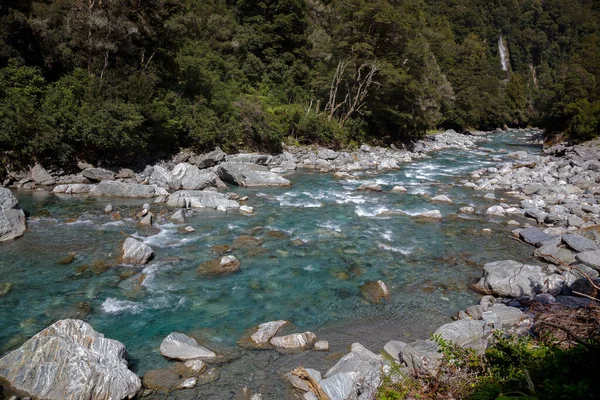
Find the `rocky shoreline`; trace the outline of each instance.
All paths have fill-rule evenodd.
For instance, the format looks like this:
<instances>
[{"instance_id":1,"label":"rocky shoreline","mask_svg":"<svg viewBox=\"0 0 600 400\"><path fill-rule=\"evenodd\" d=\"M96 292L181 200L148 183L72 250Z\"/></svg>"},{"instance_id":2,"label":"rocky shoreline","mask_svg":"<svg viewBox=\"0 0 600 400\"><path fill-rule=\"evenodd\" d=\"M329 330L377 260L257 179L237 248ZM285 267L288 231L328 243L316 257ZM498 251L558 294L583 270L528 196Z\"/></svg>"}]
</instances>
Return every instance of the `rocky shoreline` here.
<instances>
[{"instance_id":1,"label":"rocky shoreline","mask_svg":"<svg viewBox=\"0 0 600 400\"><path fill-rule=\"evenodd\" d=\"M530 265L508 260L485 264L483 276L473 288L485 294L480 303L460 312L456 321L440 326L435 335L461 346L484 350L493 340L493 330L503 330L525 335L532 327L536 316L527 311L532 302L580 307L589 305L594 292L588 277L599 284L600 254L598 243L600 236L600 206L596 197L597 182L600 178L600 151L589 145L546 149L547 156L534 156L520 152L508 154L509 162L498 159L498 166L472 172L471 179L460 183L485 194L486 199L495 200L495 190L521 200L519 204L508 203L501 197L497 204L479 212L503 221L512 218L530 218L522 223L511 219L506 224L519 226L514 232L516 238L535 247L534 255L547 265ZM168 163L149 167L139 174L121 169L116 173L82 164L82 173L73 176L47 173L41 166L34 167L29 176L6 183L22 189L51 188L58 195L78 194L121 197L152 198L157 202L179 209L170 219L186 221L183 209L207 207L222 211L252 212L252 208L241 204L246 200L232 193L222 194L216 190L227 187L225 182L241 186L286 186L292 183L280 175L299 167L332 173L346 180L354 172L392 170L416 158L427 157L426 152L447 148L476 148L476 142L486 140L485 134L470 136L447 132L417 143L413 151L364 147L352 153L310 148L291 148L279 156L244 154L229 156L218 150L204 155L180 155ZM353 344L350 352L325 374L303 367L291 371L286 377L298 391L299 399L372 399L385 374L390 372L392 362L435 373L441 358L437 344L429 339L408 343L392 340L383 349L394 361L371 352L358 343ZM115 391L111 398L129 398L190 388L219 378L216 368L207 369L205 362L217 362L222 357L183 334L171 333L161 345L161 355L177 360L168 369L147 372L142 381L120 377L110 378L100 371L93 377L102 380L98 390ZM18 389L40 398L67 398L61 387L69 382L46 379L49 375L40 376L47 386L25 387L17 378L27 372L14 369L13 357L27 357L28 346L37 347L35 341L49 339L48 354L68 354L82 344L73 343L74 330L83 329L91 339L84 346L93 352L99 349L92 343L103 336L81 321L63 320L41 332L21 347L0 359L0 375ZM281 352L314 350L326 351L329 345L310 332L291 333L283 336L276 335L288 321L271 321L260 325L239 341L243 347L258 349L276 349ZM129 264L145 264L152 256L152 249L130 237L123 245L122 262ZM239 267L239 262L225 256L204 267L205 272L211 274L229 273ZM373 302L384 301L390 295L384 282L378 280L362 293ZM100 349L101 366L124 363L124 349ZM85 358L77 362L76 372L88 371L90 364ZM447 195L432 197L431 202L452 202ZM4 200L3 213L19 206ZM244 398L260 400L261 396L247 391ZM153 217L148 206L139 218ZM472 207L461 207L461 213L478 212Z\"/></svg>"}]
</instances>

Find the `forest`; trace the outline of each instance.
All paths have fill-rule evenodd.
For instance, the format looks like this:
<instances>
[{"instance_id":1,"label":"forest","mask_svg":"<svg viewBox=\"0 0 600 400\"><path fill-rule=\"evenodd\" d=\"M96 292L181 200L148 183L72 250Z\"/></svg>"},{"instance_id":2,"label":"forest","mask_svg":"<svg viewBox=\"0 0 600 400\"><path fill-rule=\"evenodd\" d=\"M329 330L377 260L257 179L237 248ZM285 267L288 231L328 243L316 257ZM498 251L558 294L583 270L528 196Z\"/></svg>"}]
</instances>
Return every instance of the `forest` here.
<instances>
[{"instance_id":1,"label":"forest","mask_svg":"<svg viewBox=\"0 0 600 400\"><path fill-rule=\"evenodd\" d=\"M435 129L467 130L535 126L543 127L550 134L577 141L592 138L600 134L600 2L591 0L94 0L0 0L0 173L24 168L36 162L68 171L81 159L101 166L134 165L150 158L166 157L182 149L201 151L220 146L227 151L252 150L276 152L285 144L317 144L335 148L354 147L364 142L384 145L409 143Z\"/></svg>"}]
</instances>

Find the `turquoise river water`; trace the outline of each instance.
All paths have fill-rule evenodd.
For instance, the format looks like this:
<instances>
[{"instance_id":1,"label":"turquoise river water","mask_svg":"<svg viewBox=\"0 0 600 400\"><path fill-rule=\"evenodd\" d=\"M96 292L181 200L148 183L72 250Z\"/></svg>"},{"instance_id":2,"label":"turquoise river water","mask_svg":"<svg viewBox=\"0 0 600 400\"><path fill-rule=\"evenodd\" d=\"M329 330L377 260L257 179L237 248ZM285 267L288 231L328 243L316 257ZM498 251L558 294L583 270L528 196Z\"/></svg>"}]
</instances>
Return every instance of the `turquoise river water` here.
<instances>
[{"instance_id":1,"label":"turquoise river water","mask_svg":"<svg viewBox=\"0 0 600 400\"><path fill-rule=\"evenodd\" d=\"M173 223L159 223L154 230L142 230L128 215L140 210L144 201L62 196L40 191L15 193L29 218L26 236L13 242L0 244L0 283L11 282L11 291L0 298L0 357L55 321L67 317L84 317L97 331L126 344L132 367L140 376L148 370L169 365L157 350L163 338L174 330L191 334L208 347L229 355L230 362L218 365L221 379L200 388L201 398L232 398L244 385L268 398L286 398L287 386L280 375L300 365L326 370L357 340L377 353L389 339L412 340L429 336L439 325L450 321L453 314L478 301L478 296L468 289L469 284L481 275L483 263L509 258L526 261L531 250L510 238L510 229L502 218L491 219L480 213L468 216L455 215L461 206L472 205L480 211L493 204L480 193L455 184L477 168L496 165L492 157L504 157L508 151L525 150L537 154L539 147L528 144L526 133L491 134L492 141L479 144L493 152L446 150L431 154L430 158L403 165L400 171L361 175L359 180L338 180L327 174L295 172L285 176L294 183L290 188L229 189L249 197L248 203L257 213L251 216L213 211L200 211L187 222L197 230L183 235ZM295 355L281 355L273 351L247 351L236 345L245 330L260 323L283 318L293 323L292 331L310 330L331 344L330 353L307 352ZM142 271L147 277L139 287L124 279L142 270L114 264L123 239L131 234L154 248L156 257ZM241 262L241 271L227 276L207 277L198 275L197 266L203 262L217 257L213 245L234 245L233 253ZM372 305L360 295L359 287L365 282L382 279L388 286L393 298L384 304ZM357 193L356 188L366 180L376 180L385 190L381 193ZM445 217L440 221L425 221L409 215L438 208ZM448 205L431 204L427 197L446 193L455 203ZM103 210L109 202L126 218L114 222ZM240 235L258 237L260 244L234 242ZM406 185L408 193L389 193L394 185ZM407 215L377 216L383 211L403 210ZM57 263L71 253L76 256L71 264ZM493 233L483 233L482 228L490 228ZM152 211L161 212L161 208L153 205Z\"/></svg>"}]
</instances>

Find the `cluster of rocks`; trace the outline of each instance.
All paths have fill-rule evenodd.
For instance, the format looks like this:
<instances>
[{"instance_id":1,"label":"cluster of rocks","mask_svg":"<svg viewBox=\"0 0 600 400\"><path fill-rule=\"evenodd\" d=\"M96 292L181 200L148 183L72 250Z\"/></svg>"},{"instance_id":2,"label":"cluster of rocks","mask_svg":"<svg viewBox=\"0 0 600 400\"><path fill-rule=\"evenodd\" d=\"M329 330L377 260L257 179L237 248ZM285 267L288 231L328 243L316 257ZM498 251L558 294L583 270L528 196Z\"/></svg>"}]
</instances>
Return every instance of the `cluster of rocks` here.
<instances>
[{"instance_id":1,"label":"cluster of rocks","mask_svg":"<svg viewBox=\"0 0 600 400\"><path fill-rule=\"evenodd\" d=\"M573 230L600 224L600 207L597 194L600 184L600 149L593 145L580 145L569 147L562 146L546 150L547 156L534 155L521 151L508 154L506 159L493 159L499 163L494 167L477 170L472 173L472 180L463 182L465 186L490 193L496 190L504 190L521 199L520 204L508 204L504 203L487 208L486 213L492 215L523 215L541 224Z\"/></svg>"}]
</instances>

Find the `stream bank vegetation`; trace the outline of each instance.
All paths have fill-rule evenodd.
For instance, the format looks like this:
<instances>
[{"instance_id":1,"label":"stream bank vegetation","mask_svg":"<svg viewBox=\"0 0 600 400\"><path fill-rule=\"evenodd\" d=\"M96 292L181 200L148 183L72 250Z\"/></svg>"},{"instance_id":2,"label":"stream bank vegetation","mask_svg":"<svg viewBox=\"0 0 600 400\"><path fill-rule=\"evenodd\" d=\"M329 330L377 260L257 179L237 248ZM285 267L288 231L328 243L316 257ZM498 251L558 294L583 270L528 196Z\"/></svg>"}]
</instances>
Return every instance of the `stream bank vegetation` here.
<instances>
[{"instance_id":1,"label":"stream bank vegetation","mask_svg":"<svg viewBox=\"0 0 600 400\"><path fill-rule=\"evenodd\" d=\"M564 306L534 304L531 311L535 314L535 322L527 335L520 336L497 332L494 336L494 344L483 353L457 346L438 338L433 337L440 347L443 357L439 372L434 376L423 371L403 372L398 366L387 376L379 391L379 400L427 399L516 400L594 399L600 397L600 386L597 375L600 368L600 308L597 303L591 303L590 307L573 309Z\"/></svg>"},{"instance_id":2,"label":"stream bank vegetation","mask_svg":"<svg viewBox=\"0 0 600 400\"><path fill-rule=\"evenodd\" d=\"M40 162L49 168L73 169L78 159L106 167L134 165L142 159L167 157L185 147L200 152L220 146L226 151L255 150L277 152L283 143L318 144L334 148L353 147L361 143L400 144L422 137L428 130L450 128L461 130L537 125L573 139L587 139L598 135L600 120L600 4L593 0L374 0L267 0L259 2L244 0L103 0L6 0L0 6L0 176Z\"/></svg>"}]
</instances>

